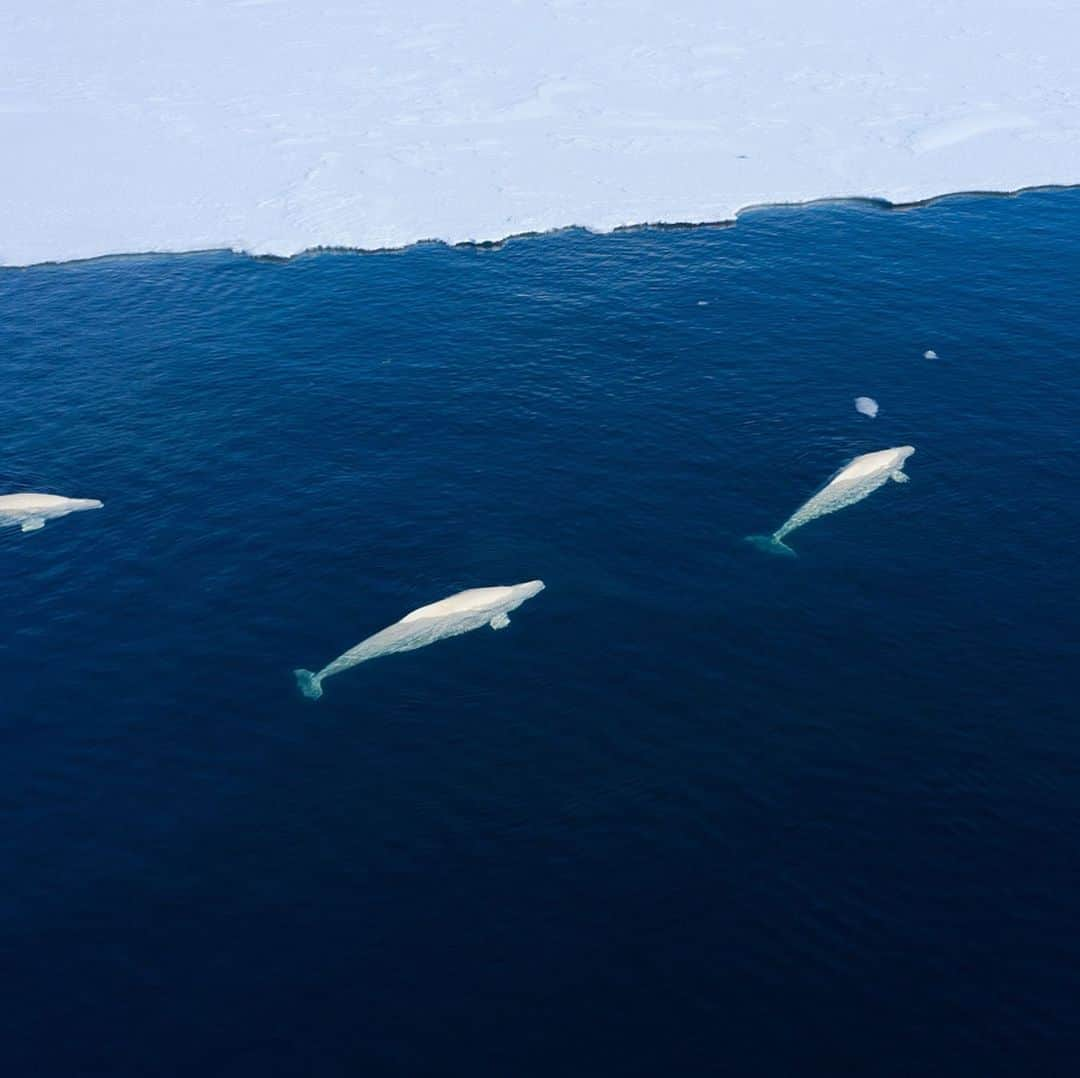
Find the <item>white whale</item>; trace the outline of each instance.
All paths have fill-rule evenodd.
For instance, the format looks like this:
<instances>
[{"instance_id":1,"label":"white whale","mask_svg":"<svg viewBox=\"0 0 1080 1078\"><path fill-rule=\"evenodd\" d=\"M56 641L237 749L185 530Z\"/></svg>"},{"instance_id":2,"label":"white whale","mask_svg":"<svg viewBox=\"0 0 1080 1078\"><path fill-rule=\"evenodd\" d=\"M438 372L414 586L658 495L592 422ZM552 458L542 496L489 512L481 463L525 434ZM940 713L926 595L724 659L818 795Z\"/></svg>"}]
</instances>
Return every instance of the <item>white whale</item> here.
<instances>
[{"instance_id":1,"label":"white whale","mask_svg":"<svg viewBox=\"0 0 1080 1078\"><path fill-rule=\"evenodd\" d=\"M748 540L770 552L791 555L796 553L782 541L791 532L813 520L861 501L891 479L897 482L908 482L908 476L902 471L906 460L916 450L911 446L901 446L858 456L834 475L822 490L809 499L771 536L749 536Z\"/></svg>"},{"instance_id":2,"label":"white whale","mask_svg":"<svg viewBox=\"0 0 1080 1078\"><path fill-rule=\"evenodd\" d=\"M487 625L496 630L505 628L510 622L509 613L544 589L543 581L535 580L523 584L470 589L412 611L397 622L361 642L316 673L302 669L294 671L299 687L305 696L315 700L322 696L322 682L327 678L340 673L360 663L388 654L413 650L446 638L462 634Z\"/></svg>"},{"instance_id":3,"label":"white whale","mask_svg":"<svg viewBox=\"0 0 1080 1078\"><path fill-rule=\"evenodd\" d=\"M24 533L39 530L44 527L47 520L57 519L72 513L103 508L103 502L92 499L76 499L40 493L17 493L0 496L0 527L19 526Z\"/></svg>"}]
</instances>

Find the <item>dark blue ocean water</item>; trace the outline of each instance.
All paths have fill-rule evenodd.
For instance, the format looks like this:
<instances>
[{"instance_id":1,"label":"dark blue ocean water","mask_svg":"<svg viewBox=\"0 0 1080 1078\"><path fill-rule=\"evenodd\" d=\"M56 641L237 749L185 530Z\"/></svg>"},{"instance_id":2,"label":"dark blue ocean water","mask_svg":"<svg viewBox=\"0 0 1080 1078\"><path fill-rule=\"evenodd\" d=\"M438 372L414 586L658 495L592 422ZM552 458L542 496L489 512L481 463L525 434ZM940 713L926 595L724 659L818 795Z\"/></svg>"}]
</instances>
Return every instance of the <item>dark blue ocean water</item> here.
<instances>
[{"instance_id":1,"label":"dark blue ocean water","mask_svg":"<svg viewBox=\"0 0 1080 1078\"><path fill-rule=\"evenodd\" d=\"M1080 1054L1080 572L1080 189L1007 198L959 197L905 211L841 203L747 213L734 228L555 234L484 250L423 246L390 255L316 254L282 264L223 254L119 259L0 273L0 479L4 490L44 489L107 503L29 535L0 531L5 617L0 642L1 1073L13 1076L137 1076L1074 1074ZM300 697L290 670L323 663L409 610L462 588L536 578L548 583L503 632L482 631L369 664L329 681L319 703ZM852 455L907 442L910 478L793 535L798 559L768 557L742 537L775 528ZM854 412L859 394L880 401L876 421Z\"/></svg>"}]
</instances>

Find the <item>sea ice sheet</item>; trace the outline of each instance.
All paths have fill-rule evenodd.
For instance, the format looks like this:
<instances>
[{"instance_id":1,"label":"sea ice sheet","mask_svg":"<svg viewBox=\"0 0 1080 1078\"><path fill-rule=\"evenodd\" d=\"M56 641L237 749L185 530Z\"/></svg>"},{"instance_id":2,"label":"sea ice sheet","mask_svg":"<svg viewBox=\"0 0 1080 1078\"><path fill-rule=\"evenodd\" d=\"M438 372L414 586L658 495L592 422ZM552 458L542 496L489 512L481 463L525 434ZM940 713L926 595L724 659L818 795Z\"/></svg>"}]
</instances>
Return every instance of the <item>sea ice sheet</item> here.
<instances>
[{"instance_id":1,"label":"sea ice sheet","mask_svg":"<svg viewBox=\"0 0 1080 1078\"><path fill-rule=\"evenodd\" d=\"M15 265L125 252L226 248L285 256L316 246L395 247L423 239L490 241L516 233L577 224L601 231L632 223L721 221L754 204L857 195L906 202L957 190L1003 190L1080 181L1079 4L1057 0L950 0L717 3L713 0L565 0L324 4L309 0L253 0L192 4L186 0L9 0L0 7L0 131L6 164L0 177L0 264Z\"/></svg>"}]
</instances>

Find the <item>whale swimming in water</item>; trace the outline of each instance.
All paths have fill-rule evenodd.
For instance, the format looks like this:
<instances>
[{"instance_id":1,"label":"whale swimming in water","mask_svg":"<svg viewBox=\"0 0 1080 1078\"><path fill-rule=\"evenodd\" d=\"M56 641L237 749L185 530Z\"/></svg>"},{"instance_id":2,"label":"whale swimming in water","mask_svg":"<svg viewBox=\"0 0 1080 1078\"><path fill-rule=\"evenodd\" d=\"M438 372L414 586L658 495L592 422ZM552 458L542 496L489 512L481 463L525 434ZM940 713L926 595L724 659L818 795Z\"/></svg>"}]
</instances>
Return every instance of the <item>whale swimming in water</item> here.
<instances>
[{"instance_id":1,"label":"whale swimming in water","mask_svg":"<svg viewBox=\"0 0 1080 1078\"><path fill-rule=\"evenodd\" d=\"M890 479L901 483L909 481L903 470L906 460L916 450L911 446L902 446L857 456L833 476L825 487L807 501L771 536L748 536L748 540L761 548L771 552L793 556L795 552L782 541L794 530L817 518L854 504L871 494Z\"/></svg>"},{"instance_id":2,"label":"whale swimming in water","mask_svg":"<svg viewBox=\"0 0 1080 1078\"><path fill-rule=\"evenodd\" d=\"M57 519L71 513L103 508L103 502L93 499L76 499L40 493L17 493L0 496L0 527L19 526L24 533L39 530L44 527L47 520Z\"/></svg>"},{"instance_id":3,"label":"whale swimming in water","mask_svg":"<svg viewBox=\"0 0 1080 1078\"><path fill-rule=\"evenodd\" d=\"M364 640L316 673L302 669L294 671L300 691L310 699L318 699L323 694L322 681L361 663L384 655L412 650L489 625L494 630L504 629L510 622L509 613L544 589L543 581L535 580L523 584L470 589L412 611L395 623Z\"/></svg>"}]
</instances>

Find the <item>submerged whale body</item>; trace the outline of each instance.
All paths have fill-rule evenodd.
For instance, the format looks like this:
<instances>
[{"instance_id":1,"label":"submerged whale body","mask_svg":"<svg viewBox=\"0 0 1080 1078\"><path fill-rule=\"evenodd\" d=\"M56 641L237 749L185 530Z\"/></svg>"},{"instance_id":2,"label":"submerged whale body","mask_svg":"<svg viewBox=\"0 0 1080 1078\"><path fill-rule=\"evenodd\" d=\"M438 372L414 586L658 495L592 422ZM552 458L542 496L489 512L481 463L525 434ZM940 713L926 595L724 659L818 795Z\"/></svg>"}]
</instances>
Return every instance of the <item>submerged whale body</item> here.
<instances>
[{"instance_id":1,"label":"submerged whale body","mask_svg":"<svg viewBox=\"0 0 1080 1078\"><path fill-rule=\"evenodd\" d=\"M361 642L316 673L302 669L294 671L299 688L307 698L318 699L323 694L322 681L361 663L384 655L417 649L443 639L462 634L487 625L496 630L505 628L510 622L509 613L544 589L543 581L536 580L516 585L470 589L412 611L395 623Z\"/></svg>"},{"instance_id":2,"label":"submerged whale body","mask_svg":"<svg viewBox=\"0 0 1080 1078\"><path fill-rule=\"evenodd\" d=\"M44 527L47 520L60 518L72 513L103 508L103 502L93 499L76 499L40 493L18 493L0 496L0 527L19 526L24 533L39 530Z\"/></svg>"},{"instance_id":3,"label":"submerged whale body","mask_svg":"<svg viewBox=\"0 0 1080 1078\"><path fill-rule=\"evenodd\" d=\"M908 476L902 471L906 460L915 451L913 446L901 446L858 456L834 475L822 490L809 499L771 536L749 536L748 540L761 548L774 553L794 555L794 551L782 541L786 536L808 522L861 501L891 479L897 482L908 482Z\"/></svg>"}]
</instances>

